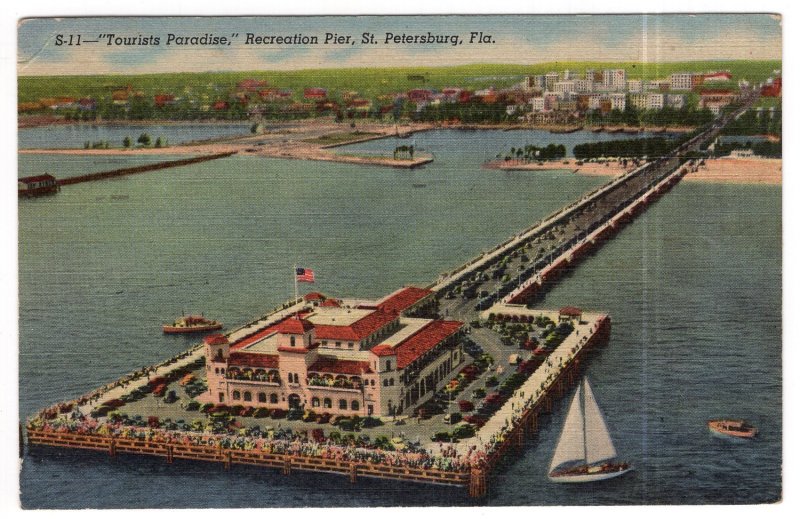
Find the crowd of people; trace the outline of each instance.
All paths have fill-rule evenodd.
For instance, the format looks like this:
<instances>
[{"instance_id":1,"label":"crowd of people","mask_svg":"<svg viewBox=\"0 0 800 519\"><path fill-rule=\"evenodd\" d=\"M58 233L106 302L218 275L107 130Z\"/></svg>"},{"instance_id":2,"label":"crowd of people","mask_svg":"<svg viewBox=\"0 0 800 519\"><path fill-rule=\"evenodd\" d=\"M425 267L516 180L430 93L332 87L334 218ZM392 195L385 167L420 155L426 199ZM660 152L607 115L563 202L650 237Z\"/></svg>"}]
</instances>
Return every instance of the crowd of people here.
<instances>
[{"instance_id":1,"label":"crowd of people","mask_svg":"<svg viewBox=\"0 0 800 519\"><path fill-rule=\"evenodd\" d=\"M130 426L107 420L99 420L82 415L77 409L69 416L62 415L49 420L38 416L28 422L28 430L52 433L69 433L82 435L120 438L168 444L202 446L234 450L257 451L272 454L313 457L343 461L363 462L401 467L432 469L451 472L465 471L484 458L477 448L470 449L466 456L451 447L435 455L419 447L406 446L399 450L389 450L377 448L347 438L336 440L329 438L319 441L309 438L306 432L294 432L289 429L245 434L215 434L204 432L172 431L161 428Z\"/></svg>"}]
</instances>

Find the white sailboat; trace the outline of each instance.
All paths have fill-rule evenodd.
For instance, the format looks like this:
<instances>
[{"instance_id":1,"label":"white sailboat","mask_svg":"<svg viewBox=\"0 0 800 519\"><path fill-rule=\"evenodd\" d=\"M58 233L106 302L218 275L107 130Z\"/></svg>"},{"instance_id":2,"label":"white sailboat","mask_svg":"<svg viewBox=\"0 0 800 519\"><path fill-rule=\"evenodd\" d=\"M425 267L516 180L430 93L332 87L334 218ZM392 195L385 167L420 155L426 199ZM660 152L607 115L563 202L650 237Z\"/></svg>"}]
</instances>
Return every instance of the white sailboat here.
<instances>
[{"instance_id":1,"label":"white sailboat","mask_svg":"<svg viewBox=\"0 0 800 519\"><path fill-rule=\"evenodd\" d=\"M615 461L617 454L604 419L586 377L578 387L572 400L564 426L549 469L549 480L561 483L577 483L597 481L617 477L630 471L634 468L628 463Z\"/></svg>"}]
</instances>

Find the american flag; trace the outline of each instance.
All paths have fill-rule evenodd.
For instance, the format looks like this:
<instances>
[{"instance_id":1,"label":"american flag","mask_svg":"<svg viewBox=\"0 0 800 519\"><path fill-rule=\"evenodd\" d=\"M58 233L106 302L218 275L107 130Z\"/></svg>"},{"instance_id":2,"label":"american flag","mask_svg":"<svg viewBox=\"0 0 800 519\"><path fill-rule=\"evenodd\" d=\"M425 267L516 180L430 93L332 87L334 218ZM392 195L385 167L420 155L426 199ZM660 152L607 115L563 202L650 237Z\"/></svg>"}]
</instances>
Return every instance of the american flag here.
<instances>
[{"instance_id":1,"label":"american flag","mask_svg":"<svg viewBox=\"0 0 800 519\"><path fill-rule=\"evenodd\" d=\"M296 270L296 280L299 282L303 282L314 283L315 279L313 270L307 268L297 267Z\"/></svg>"}]
</instances>

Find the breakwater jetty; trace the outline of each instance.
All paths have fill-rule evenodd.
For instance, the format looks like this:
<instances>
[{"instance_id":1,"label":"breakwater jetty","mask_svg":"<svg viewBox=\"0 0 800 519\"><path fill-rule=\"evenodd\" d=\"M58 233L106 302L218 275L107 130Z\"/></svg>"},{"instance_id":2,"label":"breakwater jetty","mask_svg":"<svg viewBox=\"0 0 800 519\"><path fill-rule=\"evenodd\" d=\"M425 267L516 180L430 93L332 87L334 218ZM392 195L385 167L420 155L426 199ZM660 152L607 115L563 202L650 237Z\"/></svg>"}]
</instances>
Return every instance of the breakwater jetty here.
<instances>
[{"instance_id":1,"label":"breakwater jetty","mask_svg":"<svg viewBox=\"0 0 800 519\"><path fill-rule=\"evenodd\" d=\"M145 165L94 173L61 179L58 180L58 184L62 186L94 181L103 180L123 176L176 167L199 163L228 157L234 155L235 151L200 156L183 159L173 160L154 163Z\"/></svg>"}]
</instances>

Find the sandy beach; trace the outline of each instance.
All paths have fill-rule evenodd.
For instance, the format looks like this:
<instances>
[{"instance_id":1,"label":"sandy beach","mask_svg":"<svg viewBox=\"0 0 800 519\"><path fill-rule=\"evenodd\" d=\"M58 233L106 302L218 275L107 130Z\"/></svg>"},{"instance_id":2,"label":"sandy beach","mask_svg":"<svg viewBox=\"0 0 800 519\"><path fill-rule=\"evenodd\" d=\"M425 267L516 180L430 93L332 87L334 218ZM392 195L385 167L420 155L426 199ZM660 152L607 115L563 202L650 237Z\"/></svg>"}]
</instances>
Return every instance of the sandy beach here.
<instances>
[{"instance_id":1,"label":"sandy beach","mask_svg":"<svg viewBox=\"0 0 800 519\"><path fill-rule=\"evenodd\" d=\"M706 160L704 165L699 166L696 171L692 171L683 178L687 181L723 183L780 185L782 181L782 160L767 158L733 158L726 157L716 159Z\"/></svg>"},{"instance_id":2,"label":"sandy beach","mask_svg":"<svg viewBox=\"0 0 800 519\"><path fill-rule=\"evenodd\" d=\"M542 171L565 170L572 173L590 176L606 176L613 177L621 175L634 169L633 165L629 163L624 168L621 163L616 161L608 161L603 163L589 162L578 163L577 159L564 159L555 161L548 161L541 163L512 160L508 161L494 161L486 163L483 167L487 169L494 169L508 171Z\"/></svg>"}]
</instances>

